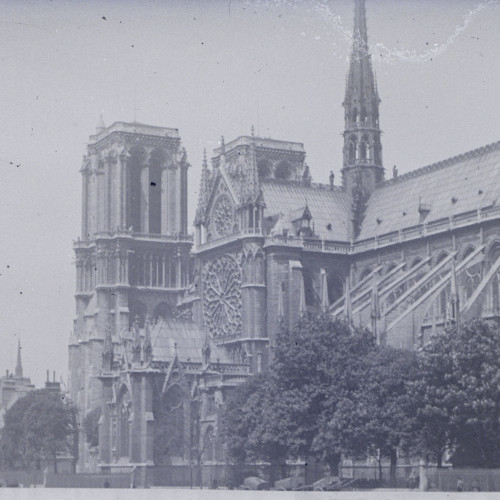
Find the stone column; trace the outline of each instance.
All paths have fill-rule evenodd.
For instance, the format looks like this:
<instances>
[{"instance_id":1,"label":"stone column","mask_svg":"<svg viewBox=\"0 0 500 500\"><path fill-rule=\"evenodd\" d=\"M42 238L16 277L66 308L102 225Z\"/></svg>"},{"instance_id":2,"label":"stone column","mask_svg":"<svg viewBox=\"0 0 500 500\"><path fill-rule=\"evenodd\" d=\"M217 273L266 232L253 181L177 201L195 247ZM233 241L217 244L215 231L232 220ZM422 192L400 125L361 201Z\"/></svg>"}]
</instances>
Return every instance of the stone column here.
<instances>
[{"instance_id":1,"label":"stone column","mask_svg":"<svg viewBox=\"0 0 500 500\"><path fill-rule=\"evenodd\" d=\"M114 231L119 224L117 220L116 207L116 203L114 199L116 193L113 191L113 180L116 185L116 167L117 161L116 156L110 155L107 156L107 162L105 167L106 203L106 214L107 214L105 226L105 230L110 232Z\"/></svg>"},{"instance_id":2,"label":"stone column","mask_svg":"<svg viewBox=\"0 0 500 500\"><path fill-rule=\"evenodd\" d=\"M182 264L180 250L178 247L177 251L176 266L177 264L176 283L176 287L179 288L182 286Z\"/></svg>"},{"instance_id":3,"label":"stone column","mask_svg":"<svg viewBox=\"0 0 500 500\"><path fill-rule=\"evenodd\" d=\"M128 161L131 155L124 148L118 159L116 171L115 196L115 211L116 215L115 224L123 230L127 230L127 191L128 187L127 179Z\"/></svg>"},{"instance_id":4,"label":"stone column","mask_svg":"<svg viewBox=\"0 0 500 500\"><path fill-rule=\"evenodd\" d=\"M177 204L176 197L177 199L177 179L177 166L173 165L169 167L167 177L168 175L167 191L168 189L168 203L167 207L166 216L168 220L168 229L171 234L177 232L176 220Z\"/></svg>"},{"instance_id":5,"label":"stone column","mask_svg":"<svg viewBox=\"0 0 500 500\"><path fill-rule=\"evenodd\" d=\"M88 169L87 165L84 165L81 170L82 176L82 239L85 240L89 237L87 235L88 233Z\"/></svg>"},{"instance_id":6,"label":"stone column","mask_svg":"<svg viewBox=\"0 0 500 500\"><path fill-rule=\"evenodd\" d=\"M145 233L149 233L149 165L147 164L142 166L141 171L141 187L140 210L140 232Z\"/></svg>"},{"instance_id":7,"label":"stone column","mask_svg":"<svg viewBox=\"0 0 500 500\"><path fill-rule=\"evenodd\" d=\"M180 174L181 172L180 181L180 211L181 215L180 222L179 232L183 234L187 234L187 227L188 223L187 221L188 217L187 213L188 211L188 191L187 182L188 164L182 164Z\"/></svg>"},{"instance_id":8,"label":"stone column","mask_svg":"<svg viewBox=\"0 0 500 500\"><path fill-rule=\"evenodd\" d=\"M96 172L96 210L97 208L96 217L96 231L101 233L104 229L105 210L104 187L104 171L102 167L104 161L100 159L98 164L98 168Z\"/></svg>"},{"instance_id":9,"label":"stone column","mask_svg":"<svg viewBox=\"0 0 500 500\"><path fill-rule=\"evenodd\" d=\"M168 218L169 206L168 200L169 188L169 180L168 169L165 165L161 170L161 234L165 235L169 233L170 229Z\"/></svg>"}]
</instances>

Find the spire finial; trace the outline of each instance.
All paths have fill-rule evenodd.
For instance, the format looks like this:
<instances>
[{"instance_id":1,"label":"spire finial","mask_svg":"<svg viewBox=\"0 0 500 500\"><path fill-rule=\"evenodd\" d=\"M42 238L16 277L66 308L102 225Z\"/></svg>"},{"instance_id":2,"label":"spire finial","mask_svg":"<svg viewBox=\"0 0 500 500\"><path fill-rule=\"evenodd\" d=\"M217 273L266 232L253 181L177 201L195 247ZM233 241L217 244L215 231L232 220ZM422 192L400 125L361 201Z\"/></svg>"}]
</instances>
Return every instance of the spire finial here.
<instances>
[{"instance_id":1,"label":"spire finial","mask_svg":"<svg viewBox=\"0 0 500 500\"><path fill-rule=\"evenodd\" d=\"M251 134L252 138L255 136L254 127L253 123L251 126Z\"/></svg>"},{"instance_id":2,"label":"spire finial","mask_svg":"<svg viewBox=\"0 0 500 500\"><path fill-rule=\"evenodd\" d=\"M354 39L353 52L358 51L359 56L363 57L363 51L365 56L368 54L368 41L367 32L366 13L365 0L355 0L355 7L354 26L353 35Z\"/></svg>"},{"instance_id":3,"label":"spire finial","mask_svg":"<svg viewBox=\"0 0 500 500\"><path fill-rule=\"evenodd\" d=\"M102 111L100 114L100 118L98 124L96 128L96 133L98 133L102 132L106 127L103 118L103 114Z\"/></svg>"},{"instance_id":4,"label":"spire finial","mask_svg":"<svg viewBox=\"0 0 500 500\"><path fill-rule=\"evenodd\" d=\"M22 377L23 375L23 371L21 359L21 349L20 338L18 338L17 357L17 362L15 370L15 376L18 377Z\"/></svg>"},{"instance_id":5,"label":"spire finial","mask_svg":"<svg viewBox=\"0 0 500 500\"><path fill-rule=\"evenodd\" d=\"M225 144L224 137L225 136L221 135L220 144L220 150L221 154L225 154L226 150L225 149Z\"/></svg>"}]
</instances>

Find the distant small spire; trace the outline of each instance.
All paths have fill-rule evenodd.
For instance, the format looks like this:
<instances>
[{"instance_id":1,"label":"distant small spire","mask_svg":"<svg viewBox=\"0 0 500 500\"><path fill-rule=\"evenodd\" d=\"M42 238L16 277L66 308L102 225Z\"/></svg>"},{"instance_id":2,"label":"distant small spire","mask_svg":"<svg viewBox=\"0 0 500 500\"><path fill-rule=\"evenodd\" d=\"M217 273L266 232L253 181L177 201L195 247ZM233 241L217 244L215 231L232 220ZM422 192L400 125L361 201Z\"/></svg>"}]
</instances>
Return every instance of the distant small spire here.
<instances>
[{"instance_id":1,"label":"distant small spire","mask_svg":"<svg viewBox=\"0 0 500 500\"><path fill-rule=\"evenodd\" d=\"M224 137L222 134L220 141L220 150L221 154L225 154L226 150L225 149L225 144Z\"/></svg>"},{"instance_id":2,"label":"distant small spire","mask_svg":"<svg viewBox=\"0 0 500 500\"><path fill-rule=\"evenodd\" d=\"M208 165L206 153L206 149L204 149L203 154L203 158L199 192L198 197L198 202L196 214L195 219L195 224L199 224L204 221L205 213L206 206L210 192L210 172L208 168Z\"/></svg>"},{"instance_id":3,"label":"distant small spire","mask_svg":"<svg viewBox=\"0 0 500 500\"><path fill-rule=\"evenodd\" d=\"M330 171L329 179L330 189L333 190L334 186L334 180L335 176L333 171Z\"/></svg>"},{"instance_id":4,"label":"distant small spire","mask_svg":"<svg viewBox=\"0 0 500 500\"><path fill-rule=\"evenodd\" d=\"M21 378L19 377L23 377L23 371L21 357L21 348L20 339L18 338L17 358L17 362L15 370L15 376Z\"/></svg>"},{"instance_id":5,"label":"distant small spire","mask_svg":"<svg viewBox=\"0 0 500 500\"><path fill-rule=\"evenodd\" d=\"M254 130L254 126L252 123L251 130L251 136L254 137L255 135Z\"/></svg>"},{"instance_id":6,"label":"distant small spire","mask_svg":"<svg viewBox=\"0 0 500 500\"><path fill-rule=\"evenodd\" d=\"M102 132L106 127L103 118L103 114L101 111L100 118L100 119L98 124L96 128L96 133L98 133Z\"/></svg>"}]
</instances>

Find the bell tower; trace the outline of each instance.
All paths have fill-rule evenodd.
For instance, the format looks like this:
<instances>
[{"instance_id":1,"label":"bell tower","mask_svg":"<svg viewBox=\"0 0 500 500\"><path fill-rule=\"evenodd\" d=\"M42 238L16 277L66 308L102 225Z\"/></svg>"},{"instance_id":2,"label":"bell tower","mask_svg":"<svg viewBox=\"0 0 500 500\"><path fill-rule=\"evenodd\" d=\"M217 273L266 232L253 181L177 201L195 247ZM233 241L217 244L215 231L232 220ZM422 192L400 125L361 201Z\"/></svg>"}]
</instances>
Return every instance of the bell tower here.
<instances>
[{"instance_id":1,"label":"bell tower","mask_svg":"<svg viewBox=\"0 0 500 500\"><path fill-rule=\"evenodd\" d=\"M77 403L82 420L101 404L102 384L98 378L103 365L103 349L106 344L119 344L123 339L132 338L134 327L144 328L150 321L175 315L179 303L189 284L191 235L187 234L187 173L189 165L177 129L151 126L138 123L117 122L107 128L101 120L95 134L91 136L80 172L82 176L82 234L75 243L76 286L76 315L69 345L69 389L72 400ZM79 441L79 471L88 470L91 456L83 434Z\"/></svg>"},{"instance_id":2,"label":"bell tower","mask_svg":"<svg viewBox=\"0 0 500 500\"><path fill-rule=\"evenodd\" d=\"M347 77L345 98L343 104L345 115L345 121L342 176L343 180L343 188L357 200L368 197L376 185L384 179L384 171L382 160L381 131L379 125L379 108L380 100L372 67L368 44L365 0L355 0L353 42L349 70ZM359 206L354 212L359 212Z\"/></svg>"}]
</instances>

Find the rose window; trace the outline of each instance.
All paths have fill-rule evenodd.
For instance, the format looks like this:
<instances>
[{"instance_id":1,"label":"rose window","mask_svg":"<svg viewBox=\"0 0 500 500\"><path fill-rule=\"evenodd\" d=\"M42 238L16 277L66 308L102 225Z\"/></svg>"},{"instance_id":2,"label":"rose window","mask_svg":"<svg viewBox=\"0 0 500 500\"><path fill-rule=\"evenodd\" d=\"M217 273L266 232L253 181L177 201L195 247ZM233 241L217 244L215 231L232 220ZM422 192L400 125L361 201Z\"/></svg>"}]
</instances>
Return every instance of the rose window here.
<instances>
[{"instance_id":1,"label":"rose window","mask_svg":"<svg viewBox=\"0 0 500 500\"><path fill-rule=\"evenodd\" d=\"M216 201L213 208L212 212L213 226L214 232L217 236L222 237L227 235L231 233L232 228L233 224L233 211L231 202L227 196L220 196Z\"/></svg>"},{"instance_id":2,"label":"rose window","mask_svg":"<svg viewBox=\"0 0 500 500\"><path fill-rule=\"evenodd\" d=\"M203 299L205 324L212 337L216 337L233 336L241 331L241 276L240 269L235 259L227 255L225 255L211 262L206 265L203 273L204 287L204 301Z\"/></svg>"}]
</instances>

